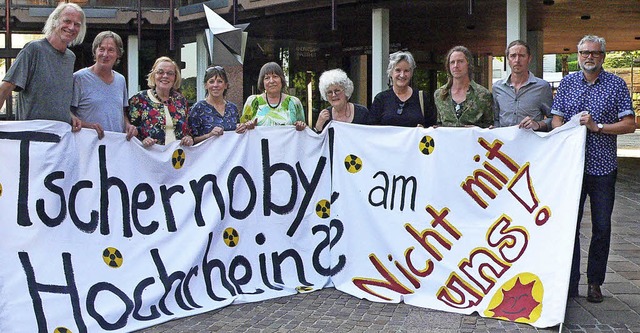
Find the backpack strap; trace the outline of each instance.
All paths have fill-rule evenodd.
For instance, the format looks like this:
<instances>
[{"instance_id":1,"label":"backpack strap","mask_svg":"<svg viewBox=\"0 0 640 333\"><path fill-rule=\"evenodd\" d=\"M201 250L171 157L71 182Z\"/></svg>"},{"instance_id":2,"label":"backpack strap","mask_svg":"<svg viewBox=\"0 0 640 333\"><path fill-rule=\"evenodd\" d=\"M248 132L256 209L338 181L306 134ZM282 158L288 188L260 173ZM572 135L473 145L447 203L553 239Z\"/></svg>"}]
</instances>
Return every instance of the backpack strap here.
<instances>
[{"instance_id":1,"label":"backpack strap","mask_svg":"<svg viewBox=\"0 0 640 333\"><path fill-rule=\"evenodd\" d=\"M424 109L424 99L423 92L421 89L419 92L419 100L422 113L423 117L425 112Z\"/></svg>"}]
</instances>

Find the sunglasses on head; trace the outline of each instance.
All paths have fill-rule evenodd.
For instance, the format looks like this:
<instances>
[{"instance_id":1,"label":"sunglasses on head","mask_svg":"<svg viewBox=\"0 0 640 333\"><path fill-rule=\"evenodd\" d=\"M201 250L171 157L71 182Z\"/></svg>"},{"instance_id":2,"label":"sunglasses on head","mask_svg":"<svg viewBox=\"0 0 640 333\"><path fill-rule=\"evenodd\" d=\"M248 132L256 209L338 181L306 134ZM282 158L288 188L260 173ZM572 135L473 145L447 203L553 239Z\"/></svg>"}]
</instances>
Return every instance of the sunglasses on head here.
<instances>
[{"instance_id":1,"label":"sunglasses on head","mask_svg":"<svg viewBox=\"0 0 640 333\"><path fill-rule=\"evenodd\" d=\"M214 70L222 72L225 72L224 68L221 66L214 66L210 67L206 69L206 73L208 73Z\"/></svg>"}]
</instances>

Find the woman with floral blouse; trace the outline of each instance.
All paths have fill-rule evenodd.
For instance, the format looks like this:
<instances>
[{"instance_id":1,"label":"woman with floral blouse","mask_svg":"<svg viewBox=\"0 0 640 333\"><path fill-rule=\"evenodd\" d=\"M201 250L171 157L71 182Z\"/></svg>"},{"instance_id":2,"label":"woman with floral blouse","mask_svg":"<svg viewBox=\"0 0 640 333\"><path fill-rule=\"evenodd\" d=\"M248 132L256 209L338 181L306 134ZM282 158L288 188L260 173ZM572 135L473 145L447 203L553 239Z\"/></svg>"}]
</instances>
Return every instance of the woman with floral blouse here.
<instances>
[{"instance_id":1,"label":"woman with floral blouse","mask_svg":"<svg viewBox=\"0 0 640 333\"><path fill-rule=\"evenodd\" d=\"M185 98L179 91L181 80L180 70L176 63L168 57L163 56L156 60L149 75L147 81L150 88L139 92L129 99L129 113L131 124L137 127L138 137L146 148L156 143L164 145L180 139L181 145L190 146L194 143L187 122L188 106Z\"/></svg>"}]
</instances>

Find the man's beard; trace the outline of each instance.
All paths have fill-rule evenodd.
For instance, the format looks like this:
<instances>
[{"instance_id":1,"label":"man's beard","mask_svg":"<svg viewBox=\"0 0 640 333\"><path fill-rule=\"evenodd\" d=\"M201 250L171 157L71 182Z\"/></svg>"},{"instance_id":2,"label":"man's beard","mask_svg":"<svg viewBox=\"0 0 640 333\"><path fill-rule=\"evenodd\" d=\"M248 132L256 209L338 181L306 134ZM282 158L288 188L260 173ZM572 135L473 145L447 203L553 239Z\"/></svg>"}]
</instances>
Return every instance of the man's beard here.
<instances>
[{"instance_id":1,"label":"man's beard","mask_svg":"<svg viewBox=\"0 0 640 333\"><path fill-rule=\"evenodd\" d=\"M581 64L580 67L583 71L590 73L595 73L599 71L602 67L600 64L600 66L596 64L590 65L592 64Z\"/></svg>"}]
</instances>

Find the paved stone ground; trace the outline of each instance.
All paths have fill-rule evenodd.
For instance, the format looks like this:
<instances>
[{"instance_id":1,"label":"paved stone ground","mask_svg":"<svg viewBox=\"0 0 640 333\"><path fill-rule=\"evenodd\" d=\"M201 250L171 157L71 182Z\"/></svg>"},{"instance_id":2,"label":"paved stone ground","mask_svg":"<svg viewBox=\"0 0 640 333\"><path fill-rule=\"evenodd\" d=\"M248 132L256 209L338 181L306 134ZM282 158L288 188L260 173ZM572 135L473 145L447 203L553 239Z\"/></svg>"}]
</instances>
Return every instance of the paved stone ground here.
<instances>
[{"instance_id":1,"label":"paved stone ground","mask_svg":"<svg viewBox=\"0 0 640 333\"><path fill-rule=\"evenodd\" d=\"M359 299L331 288L261 302L235 305L191 317L175 320L140 331L144 333L238 332L429 332L437 333L472 332L614 332L640 332L640 158L621 157L616 196L616 204L614 212L612 242L606 281L603 287L604 303L594 304L586 302L586 285L580 285L580 297L568 300L564 326L538 330L532 326L485 318L475 315L461 315L420 308L404 304L381 304ZM640 156L640 132L619 137L619 148L624 149L620 156ZM586 264L585 260L590 232L590 218L588 206L581 227L581 235L583 284L585 279Z\"/></svg>"}]
</instances>

